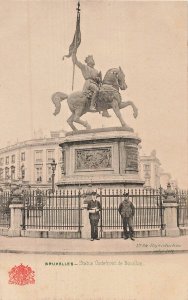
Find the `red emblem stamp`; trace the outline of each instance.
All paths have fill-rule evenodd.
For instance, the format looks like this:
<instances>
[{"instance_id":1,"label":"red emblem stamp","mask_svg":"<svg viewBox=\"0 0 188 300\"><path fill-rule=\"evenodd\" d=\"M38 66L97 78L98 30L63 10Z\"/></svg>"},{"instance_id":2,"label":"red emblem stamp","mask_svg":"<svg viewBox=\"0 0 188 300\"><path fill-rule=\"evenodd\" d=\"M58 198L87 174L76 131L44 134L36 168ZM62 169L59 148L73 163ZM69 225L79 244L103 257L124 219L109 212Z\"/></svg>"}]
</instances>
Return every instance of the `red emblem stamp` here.
<instances>
[{"instance_id":1,"label":"red emblem stamp","mask_svg":"<svg viewBox=\"0 0 188 300\"><path fill-rule=\"evenodd\" d=\"M25 266L21 264L19 266L15 266L8 272L9 274L9 279L8 283L11 284L21 285L34 284L35 282L35 272L28 266L29 265Z\"/></svg>"}]
</instances>

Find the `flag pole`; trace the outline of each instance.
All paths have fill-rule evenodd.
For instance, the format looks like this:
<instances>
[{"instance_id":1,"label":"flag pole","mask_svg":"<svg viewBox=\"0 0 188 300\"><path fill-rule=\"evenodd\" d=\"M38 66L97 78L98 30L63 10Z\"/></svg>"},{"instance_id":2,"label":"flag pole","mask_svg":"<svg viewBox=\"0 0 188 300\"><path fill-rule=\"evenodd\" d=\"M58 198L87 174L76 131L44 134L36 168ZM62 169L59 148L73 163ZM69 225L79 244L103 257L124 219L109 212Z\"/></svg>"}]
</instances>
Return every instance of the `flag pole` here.
<instances>
[{"instance_id":1,"label":"flag pole","mask_svg":"<svg viewBox=\"0 0 188 300\"><path fill-rule=\"evenodd\" d=\"M73 69L72 84L72 92L74 88L74 84L75 70L75 63L73 63ZM80 12L80 1L78 1L77 8L76 7L77 13L77 20L78 22L78 18L81 16L79 16ZM76 37L74 43L75 41L75 49L76 47Z\"/></svg>"},{"instance_id":2,"label":"flag pole","mask_svg":"<svg viewBox=\"0 0 188 300\"><path fill-rule=\"evenodd\" d=\"M75 69L75 63L73 63L73 70L72 83L72 92L74 89L74 83Z\"/></svg>"}]
</instances>

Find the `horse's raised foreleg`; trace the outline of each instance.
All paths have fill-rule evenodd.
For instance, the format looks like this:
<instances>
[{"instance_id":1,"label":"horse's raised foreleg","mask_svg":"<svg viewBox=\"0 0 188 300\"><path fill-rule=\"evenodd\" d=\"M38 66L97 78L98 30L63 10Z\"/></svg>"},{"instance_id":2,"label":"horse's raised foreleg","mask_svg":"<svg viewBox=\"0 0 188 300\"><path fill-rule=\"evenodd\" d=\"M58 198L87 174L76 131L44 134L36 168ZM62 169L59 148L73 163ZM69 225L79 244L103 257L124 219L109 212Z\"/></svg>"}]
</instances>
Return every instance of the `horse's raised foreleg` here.
<instances>
[{"instance_id":1,"label":"horse's raised foreleg","mask_svg":"<svg viewBox=\"0 0 188 300\"><path fill-rule=\"evenodd\" d=\"M132 101L128 101L126 102L122 102L119 104L119 108L121 109L126 107L130 105L130 107L131 105L133 110L133 114L134 118L136 118L138 114L138 109L137 108Z\"/></svg>"},{"instance_id":2,"label":"horse's raised foreleg","mask_svg":"<svg viewBox=\"0 0 188 300\"><path fill-rule=\"evenodd\" d=\"M123 117L122 117L118 103L116 100L113 100L111 104L112 106L112 108L114 112L120 121L123 128L124 127L125 129L132 130L132 128L131 128L127 125L123 119Z\"/></svg>"},{"instance_id":3,"label":"horse's raised foreleg","mask_svg":"<svg viewBox=\"0 0 188 300\"><path fill-rule=\"evenodd\" d=\"M84 121L79 118L81 117L83 113L82 114L83 109L82 108L77 110L76 109L74 116L73 121L77 123L82 125L83 126L87 129L91 129L91 127L88 123L87 121Z\"/></svg>"},{"instance_id":4,"label":"horse's raised foreleg","mask_svg":"<svg viewBox=\"0 0 188 300\"><path fill-rule=\"evenodd\" d=\"M74 113L72 113L72 114L67 120L67 122L72 129L73 131L77 131L77 129L74 125L73 123L74 119Z\"/></svg>"}]
</instances>

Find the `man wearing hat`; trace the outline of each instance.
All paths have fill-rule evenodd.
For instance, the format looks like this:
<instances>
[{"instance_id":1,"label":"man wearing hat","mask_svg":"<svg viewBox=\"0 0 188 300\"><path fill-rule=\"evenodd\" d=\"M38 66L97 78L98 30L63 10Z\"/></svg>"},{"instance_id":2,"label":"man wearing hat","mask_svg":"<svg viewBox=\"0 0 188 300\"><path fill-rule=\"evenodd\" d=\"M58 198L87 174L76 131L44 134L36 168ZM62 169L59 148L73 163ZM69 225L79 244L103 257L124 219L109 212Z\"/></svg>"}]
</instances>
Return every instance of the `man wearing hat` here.
<instances>
[{"instance_id":1,"label":"man wearing hat","mask_svg":"<svg viewBox=\"0 0 188 300\"><path fill-rule=\"evenodd\" d=\"M119 208L119 212L122 218L124 233L124 239L128 239L130 234L131 241L132 240L134 240L134 236L133 238L134 233L133 226L132 227L134 212L135 214L135 208L133 204L129 199L129 193L126 193L122 196L124 196L124 200L120 203ZM127 224L129 227L129 235L127 229L127 228Z\"/></svg>"},{"instance_id":2,"label":"man wearing hat","mask_svg":"<svg viewBox=\"0 0 188 300\"><path fill-rule=\"evenodd\" d=\"M91 241L95 240L93 239L99 240L98 235L98 224L100 217L101 205L99 201L98 202L97 197L100 196L96 193L98 192L92 191L91 195L92 199L88 204L87 208L89 211L89 216L91 227Z\"/></svg>"}]
</instances>

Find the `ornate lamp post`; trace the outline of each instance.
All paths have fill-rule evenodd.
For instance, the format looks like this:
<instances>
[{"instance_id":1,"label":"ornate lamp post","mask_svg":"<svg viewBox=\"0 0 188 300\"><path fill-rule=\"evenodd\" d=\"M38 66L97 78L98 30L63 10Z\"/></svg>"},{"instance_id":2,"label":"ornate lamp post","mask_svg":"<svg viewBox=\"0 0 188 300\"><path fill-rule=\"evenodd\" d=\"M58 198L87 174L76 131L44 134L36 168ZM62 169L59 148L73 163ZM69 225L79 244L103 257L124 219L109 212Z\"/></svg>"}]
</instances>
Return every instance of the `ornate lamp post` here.
<instances>
[{"instance_id":1,"label":"ornate lamp post","mask_svg":"<svg viewBox=\"0 0 188 300\"><path fill-rule=\"evenodd\" d=\"M52 170L52 193L54 194L55 190L55 186L54 188L55 182L55 172L57 163L55 163L55 159L53 159L51 164Z\"/></svg>"}]
</instances>

